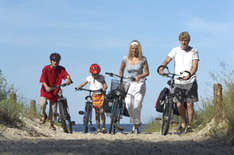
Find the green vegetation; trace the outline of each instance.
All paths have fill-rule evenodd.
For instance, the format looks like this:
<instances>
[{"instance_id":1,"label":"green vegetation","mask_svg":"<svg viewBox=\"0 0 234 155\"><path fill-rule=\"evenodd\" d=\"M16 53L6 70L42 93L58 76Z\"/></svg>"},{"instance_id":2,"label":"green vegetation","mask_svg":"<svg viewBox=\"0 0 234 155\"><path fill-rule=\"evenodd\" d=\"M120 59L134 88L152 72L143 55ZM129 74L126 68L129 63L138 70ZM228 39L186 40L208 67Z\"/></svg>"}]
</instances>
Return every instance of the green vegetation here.
<instances>
[{"instance_id":1,"label":"green vegetation","mask_svg":"<svg viewBox=\"0 0 234 155\"><path fill-rule=\"evenodd\" d=\"M145 126L144 125L143 131L144 129L144 132L148 133L155 132L159 132L160 131L160 127L161 125L160 120L152 120L152 121Z\"/></svg>"},{"instance_id":2,"label":"green vegetation","mask_svg":"<svg viewBox=\"0 0 234 155\"><path fill-rule=\"evenodd\" d=\"M22 125L22 121L20 120L20 116L26 112L26 108L22 102L16 100L15 89L14 91L13 87L8 88L7 84L7 80L3 77L1 70L0 71L0 124L3 124L9 126L17 126Z\"/></svg>"}]
</instances>

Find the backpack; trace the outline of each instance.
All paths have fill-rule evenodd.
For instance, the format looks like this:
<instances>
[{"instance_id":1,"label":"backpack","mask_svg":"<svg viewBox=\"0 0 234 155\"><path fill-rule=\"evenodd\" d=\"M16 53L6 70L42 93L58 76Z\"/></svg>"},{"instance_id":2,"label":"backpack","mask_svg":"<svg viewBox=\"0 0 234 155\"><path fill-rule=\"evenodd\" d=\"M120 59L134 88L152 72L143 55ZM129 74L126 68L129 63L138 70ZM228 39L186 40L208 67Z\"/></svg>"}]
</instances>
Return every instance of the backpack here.
<instances>
[{"instance_id":1,"label":"backpack","mask_svg":"<svg viewBox=\"0 0 234 155\"><path fill-rule=\"evenodd\" d=\"M155 107L157 112L161 112L161 114L164 110L164 104L166 100L166 97L169 93L169 89L165 87L160 93L156 101Z\"/></svg>"}]
</instances>

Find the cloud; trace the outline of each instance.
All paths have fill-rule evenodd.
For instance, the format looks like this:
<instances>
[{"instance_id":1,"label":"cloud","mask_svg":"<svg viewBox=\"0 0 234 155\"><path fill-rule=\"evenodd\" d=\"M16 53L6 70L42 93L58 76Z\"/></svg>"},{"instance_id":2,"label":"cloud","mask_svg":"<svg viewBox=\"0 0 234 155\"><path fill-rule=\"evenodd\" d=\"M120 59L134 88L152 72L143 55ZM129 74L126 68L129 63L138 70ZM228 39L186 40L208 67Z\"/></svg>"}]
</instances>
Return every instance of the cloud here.
<instances>
[{"instance_id":1,"label":"cloud","mask_svg":"<svg viewBox=\"0 0 234 155\"><path fill-rule=\"evenodd\" d=\"M189 28L190 29L197 31L203 31L214 34L227 33L229 33L231 31L233 34L234 21L222 22L212 21L208 21L202 18L196 17L194 17L189 21L185 23L185 26Z\"/></svg>"}]
</instances>

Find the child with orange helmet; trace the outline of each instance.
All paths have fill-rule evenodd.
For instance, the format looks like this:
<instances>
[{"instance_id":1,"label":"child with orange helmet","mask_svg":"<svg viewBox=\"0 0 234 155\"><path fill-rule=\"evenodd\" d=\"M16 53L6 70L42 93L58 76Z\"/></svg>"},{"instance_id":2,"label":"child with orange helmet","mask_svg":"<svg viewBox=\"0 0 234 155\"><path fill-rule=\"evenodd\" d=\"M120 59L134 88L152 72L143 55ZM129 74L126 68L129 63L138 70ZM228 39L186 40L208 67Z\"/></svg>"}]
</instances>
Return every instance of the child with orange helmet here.
<instances>
[{"instance_id":1,"label":"child with orange helmet","mask_svg":"<svg viewBox=\"0 0 234 155\"><path fill-rule=\"evenodd\" d=\"M97 64L92 64L89 70L91 74L91 76L88 76L84 82L78 86L77 85L77 89L79 89L83 87L87 84L89 84L91 90L98 90L102 89L103 90L102 92L92 93L92 96L93 106L95 109L96 121L97 127L97 131L98 133L101 132L100 127L100 116L102 120L103 129L102 127L102 132L105 133L106 133L105 122L105 116L103 108L104 98L107 87L105 80L105 78L103 75L99 74L101 70L100 66Z\"/></svg>"}]
</instances>

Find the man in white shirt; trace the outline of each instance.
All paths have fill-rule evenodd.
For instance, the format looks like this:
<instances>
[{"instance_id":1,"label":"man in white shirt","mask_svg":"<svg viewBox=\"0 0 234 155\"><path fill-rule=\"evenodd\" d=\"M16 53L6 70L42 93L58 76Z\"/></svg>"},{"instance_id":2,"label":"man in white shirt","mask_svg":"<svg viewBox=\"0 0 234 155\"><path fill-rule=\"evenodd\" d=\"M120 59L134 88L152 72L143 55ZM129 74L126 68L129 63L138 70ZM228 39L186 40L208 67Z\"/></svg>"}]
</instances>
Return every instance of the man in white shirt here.
<instances>
[{"instance_id":1,"label":"man in white shirt","mask_svg":"<svg viewBox=\"0 0 234 155\"><path fill-rule=\"evenodd\" d=\"M199 59L198 50L190 46L189 45L190 40L190 36L188 32L181 32L179 36L179 38L180 46L172 49L162 64L162 66L159 71L159 74L163 75L164 74L163 70L165 65L166 66L170 63L173 58L174 60L175 70L175 74L180 74L181 72L185 73L181 75L182 79L178 79L178 76L175 76L175 89L177 88L185 90L185 94L183 97L183 101L178 100L177 105L178 111L180 115L183 119L184 121L179 128L179 132L183 132L184 131L186 127L186 122L187 124L187 132L191 132L192 131L191 124L194 112L193 105L193 103L198 101L198 93L197 88L196 75L195 74L198 68L198 63ZM186 119L185 106L187 108L187 112L188 114Z\"/></svg>"}]
</instances>

